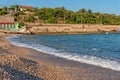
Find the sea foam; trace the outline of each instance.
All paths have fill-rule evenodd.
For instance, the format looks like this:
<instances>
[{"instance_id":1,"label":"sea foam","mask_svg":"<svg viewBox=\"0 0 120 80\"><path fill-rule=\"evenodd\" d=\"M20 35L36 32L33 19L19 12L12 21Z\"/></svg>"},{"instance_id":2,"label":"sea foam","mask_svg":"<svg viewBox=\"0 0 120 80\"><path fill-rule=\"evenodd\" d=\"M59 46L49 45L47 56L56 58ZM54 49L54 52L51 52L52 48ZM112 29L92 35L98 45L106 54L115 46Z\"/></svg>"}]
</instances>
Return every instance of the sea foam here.
<instances>
[{"instance_id":1,"label":"sea foam","mask_svg":"<svg viewBox=\"0 0 120 80\"><path fill-rule=\"evenodd\" d=\"M19 36L15 36L12 38L8 37L7 39L11 42L11 44L18 46L23 47L34 49L38 51L42 52L56 56L68 59L68 60L72 60L80 62L94 65L110 69L118 71L120 71L120 63L119 63L116 61L107 59L103 59L95 56L85 55L83 55L75 53L74 54L70 53L57 50L43 45L35 44L34 45L22 43L18 41L13 40L13 38L17 37Z\"/></svg>"}]
</instances>

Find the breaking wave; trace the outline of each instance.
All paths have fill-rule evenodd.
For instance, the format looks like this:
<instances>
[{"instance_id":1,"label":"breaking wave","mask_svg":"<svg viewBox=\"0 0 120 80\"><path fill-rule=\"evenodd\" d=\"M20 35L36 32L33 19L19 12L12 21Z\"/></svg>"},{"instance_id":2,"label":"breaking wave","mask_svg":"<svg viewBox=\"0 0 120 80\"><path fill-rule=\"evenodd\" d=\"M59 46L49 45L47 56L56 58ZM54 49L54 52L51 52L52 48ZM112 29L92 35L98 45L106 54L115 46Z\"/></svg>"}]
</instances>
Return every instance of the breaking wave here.
<instances>
[{"instance_id":1,"label":"breaking wave","mask_svg":"<svg viewBox=\"0 0 120 80\"><path fill-rule=\"evenodd\" d=\"M20 36L15 36L11 38L10 37L6 38L11 42L11 44L18 46L29 48L35 49L35 50L49 54L60 57L65 58L69 60L72 60L84 63L95 65L102 67L107 68L114 70L120 71L120 63L116 62L118 61L107 59L103 59L95 56L85 55L74 53L67 52L63 51L57 50L53 48L48 47L43 45L37 44L31 44L33 45L30 44L22 43L18 40L14 40L15 37L19 37ZM96 50L95 48L94 50Z\"/></svg>"}]
</instances>

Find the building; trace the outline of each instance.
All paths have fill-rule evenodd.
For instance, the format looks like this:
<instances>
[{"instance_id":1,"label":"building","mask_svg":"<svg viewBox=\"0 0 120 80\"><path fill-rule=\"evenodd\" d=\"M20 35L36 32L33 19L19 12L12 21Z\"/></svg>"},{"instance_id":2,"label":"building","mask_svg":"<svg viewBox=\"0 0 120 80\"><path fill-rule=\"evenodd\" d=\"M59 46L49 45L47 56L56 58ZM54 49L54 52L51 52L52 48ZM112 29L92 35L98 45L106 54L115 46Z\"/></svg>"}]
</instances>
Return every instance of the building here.
<instances>
[{"instance_id":1,"label":"building","mask_svg":"<svg viewBox=\"0 0 120 80\"><path fill-rule=\"evenodd\" d=\"M17 30L18 28L18 22L17 25L14 21L14 17L9 16L11 15L8 15L4 16L0 16L0 29L3 30Z\"/></svg>"},{"instance_id":2,"label":"building","mask_svg":"<svg viewBox=\"0 0 120 80\"><path fill-rule=\"evenodd\" d=\"M32 10L35 8L31 6L23 6L19 5L19 10L21 11Z\"/></svg>"}]
</instances>

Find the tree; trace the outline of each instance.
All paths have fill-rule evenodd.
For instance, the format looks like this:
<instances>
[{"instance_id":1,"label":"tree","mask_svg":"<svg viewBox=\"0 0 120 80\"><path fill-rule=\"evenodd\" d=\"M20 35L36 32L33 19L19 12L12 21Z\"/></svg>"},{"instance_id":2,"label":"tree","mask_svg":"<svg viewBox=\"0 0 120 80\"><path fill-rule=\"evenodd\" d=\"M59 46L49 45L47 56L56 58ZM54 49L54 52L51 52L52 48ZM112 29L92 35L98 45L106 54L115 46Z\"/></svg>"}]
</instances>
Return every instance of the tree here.
<instances>
[{"instance_id":1,"label":"tree","mask_svg":"<svg viewBox=\"0 0 120 80\"><path fill-rule=\"evenodd\" d=\"M26 23L27 22L34 22L35 19L33 15L32 17L31 15L25 18Z\"/></svg>"},{"instance_id":2,"label":"tree","mask_svg":"<svg viewBox=\"0 0 120 80\"><path fill-rule=\"evenodd\" d=\"M83 8L78 11L78 12L82 13L86 13L87 12L85 8Z\"/></svg>"},{"instance_id":3,"label":"tree","mask_svg":"<svg viewBox=\"0 0 120 80\"><path fill-rule=\"evenodd\" d=\"M6 15L7 14L7 10L3 9L4 10L0 11L0 15Z\"/></svg>"},{"instance_id":4,"label":"tree","mask_svg":"<svg viewBox=\"0 0 120 80\"><path fill-rule=\"evenodd\" d=\"M19 6L17 5L12 5L11 4L10 9L15 11L15 12L19 11L18 8L19 10Z\"/></svg>"},{"instance_id":5,"label":"tree","mask_svg":"<svg viewBox=\"0 0 120 80\"><path fill-rule=\"evenodd\" d=\"M92 10L88 9L87 13L90 14L92 13Z\"/></svg>"},{"instance_id":6,"label":"tree","mask_svg":"<svg viewBox=\"0 0 120 80\"><path fill-rule=\"evenodd\" d=\"M63 7L59 7L55 8L44 8L38 9L38 7L35 11L35 16L38 16L40 21L44 21L44 23L59 23L61 21L62 23L75 24L75 23L80 24L115 24L113 25L118 24L116 25L120 24L120 16L113 14L105 14L98 12L91 12L93 11L89 9L87 10L84 8L80 9L79 11L75 12L68 10L67 10Z\"/></svg>"}]
</instances>

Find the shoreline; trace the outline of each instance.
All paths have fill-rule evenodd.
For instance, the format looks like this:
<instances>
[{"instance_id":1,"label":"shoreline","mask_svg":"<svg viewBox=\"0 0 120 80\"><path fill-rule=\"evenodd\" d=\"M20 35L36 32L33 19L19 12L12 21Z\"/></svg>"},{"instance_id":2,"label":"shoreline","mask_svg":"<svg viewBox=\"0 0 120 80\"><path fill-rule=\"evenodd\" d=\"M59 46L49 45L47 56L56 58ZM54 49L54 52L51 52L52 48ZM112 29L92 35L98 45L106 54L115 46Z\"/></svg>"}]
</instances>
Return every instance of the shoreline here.
<instances>
[{"instance_id":1,"label":"shoreline","mask_svg":"<svg viewBox=\"0 0 120 80\"><path fill-rule=\"evenodd\" d=\"M15 35L69 35L73 34L71 35L78 34L82 35L87 34L120 34L120 32L41 32L37 33L31 32L30 33L24 32L9 32L5 31L7 32L1 32L4 34L12 35L10 34Z\"/></svg>"},{"instance_id":2,"label":"shoreline","mask_svg":"<svg viewBox=\"0 0 120 80\"><path fill-rule=\"evenodd\" d=\"M11 42L11 41L9 42L13 43L12 45L21 47L30 49L35 50L39 52L44 53L50 56L50 55L55 56L54 59L55 57L68 60L82 63L86 64L93 65L104 68L109 69L116 71L120 71L119 64L118 62L109 60L110 59L104 59L97 57L93 56L89 56L92 57L86 60L85 58L82 58L85 56L81 57L74 57L76 56L71 57L71 55L61 55L63 54L59 55L61 54L55 52L54 54L54 52L52 53L47 51L46 53L46 50L42 50L38 48L32 47L31 45L31 47L27 45L21 44L23 45L19 44L16 44L15 42L15 45L13 41ZM31 55L36 58L40 55L39 54L37 55L38 54L33 54L35 55ZM91 60L91 58L94 58L96 60Z\"/></svg>"},{"instance_id":3,"label":"shoreline","mask_svg":"<svg viewBox=\"0 0 120 80\"><path fill-rule=\"evenodd\" d=\"M42 34L40 35L45 34L94 34L109 33L118 33L120 32L119 29L120 28L119 25L102 25L102 26L98 24L90 24L92 25L88 24L84 24L84 27L83 24L47 24L41 25L34 23L27 23L26 22L27 26L16 31L6 30L0 30L1 33L14 34Z\"/></svg>"},{"instance_id":4,"label":"shoreline","mask_svg":"<svg viewBox=\"0 0 120 80\"><path fill-rule=\"evenodd\" d=\"M12 63L12 68L19 70L23 73L28 73L37 79L40 80L41 78L47 80L95 80L120 80L120 72L118 71L113 71L113 70L100 67L92 65L87 64L65 59L63 58L58 57L48 54L40 52L37 51L32 49L21 47L16 46L12 45L6 40L5 41L6 34L5 36L1 35L0 36L0 41L5 42L4 47L2 43L0 47L0 52L3 48L5 51L1 52L4 55L1 56L0 54L0 57L5 56L8 56L9 60L12 61L8 64L10 64L9 68L10 67ZM3 62L0 65L6 65L6 67L8 63L5 62L9 62L6 58L2 60L0 58L0 62L1 60ZM15 57L17 64L18 62L19 66L14 64L14 62L15 60L8 55L9 53L11 55L10 56ZM6 55L6 51L8 52L8 54L7 53ZM28 65L31 64L33 65ZM19 67L22 66L21 68ZM28 66L30 67L25 67ZM35 67L35 71L34 69ZM37 72L36 70L37 68ZM0 68L1 69L1 66ZM1 74L1 71L0 72Z\"/></svg>"}]
</instances>

